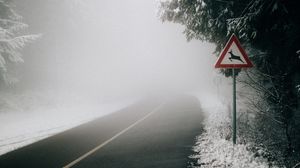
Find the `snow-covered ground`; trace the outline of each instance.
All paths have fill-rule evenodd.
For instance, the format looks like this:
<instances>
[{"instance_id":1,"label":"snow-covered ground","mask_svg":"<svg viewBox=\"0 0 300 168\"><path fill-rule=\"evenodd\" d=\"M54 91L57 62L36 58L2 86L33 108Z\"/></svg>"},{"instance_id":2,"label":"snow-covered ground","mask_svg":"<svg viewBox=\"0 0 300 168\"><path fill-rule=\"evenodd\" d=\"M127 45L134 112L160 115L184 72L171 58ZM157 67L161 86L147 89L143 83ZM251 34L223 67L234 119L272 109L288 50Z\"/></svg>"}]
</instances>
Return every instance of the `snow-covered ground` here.
<instances>
[{"instance_id":1,"label":"snow-covered ground","mask_svg":"<svg viewBox=\"0 0 300 168\"><path fill-rule=\"evenodd\" d=\"M196 144L194 147L195 154L190 157L197 160L197 165L194 165L195 168L199 167L204 168L218 167L243 168L264 168L275 167L270 165L267 160L259 155L260 152L263 152L263 149L258 149L256 153L254 153L248 150L249 145L245 144L239 144L234 146L231 140L231 131L229 126L231 122L230 117L230 106L225 98L222 102L216 97L202 96L198 96L199 100L201 103L203 111L206 113L206 118L204 124L204 130L203 134L198 137Z\"/></svg>"},{"instance_id":2,"label":"snow-covered ground","mask_svg":"<svg viewBox=\"0 0 300 168\"><path fill-rule=\"evenodd\" d=\"M0 100L1 107L0 112L0 155L48 137L97 118L116 111L134 103L137 100L131 100L115 102L103 103L95 101L82 101L84 100L76 97L71 101L65 102L65 97L58 101L51 98L45 99L43 95L34 93L27 93L20 95L4 94L1 95Z\"/></svg>"}]
</instances>

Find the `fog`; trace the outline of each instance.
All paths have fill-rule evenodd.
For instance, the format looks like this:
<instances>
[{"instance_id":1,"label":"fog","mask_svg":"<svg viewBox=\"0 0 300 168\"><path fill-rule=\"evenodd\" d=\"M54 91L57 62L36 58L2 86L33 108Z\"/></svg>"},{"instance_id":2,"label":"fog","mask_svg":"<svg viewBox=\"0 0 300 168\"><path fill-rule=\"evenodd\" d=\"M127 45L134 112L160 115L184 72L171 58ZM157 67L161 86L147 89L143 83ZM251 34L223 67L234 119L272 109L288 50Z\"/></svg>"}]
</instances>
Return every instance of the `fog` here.
<instances>
[{"instance_id":1,"label":"fog","mask_svg":"<svg viewBox=\"0 0 300 168\"><path fill-rule=\"evenodd\" d=\"M120 0L116 1L102 0L76 1L66 0L62 1L58 0L47 1L31 0L16 2L24 21L30 25L30 33L41 33L42 37L28 46L24 51L25 62L20 69L21 86L25 88L50 90L62 92L63 91L100 97L104 99L112 99L144 96L149 94L164 93L178 93L193 92L204 93L215 92L214 81L218 80L215 76L216 72L213 67L216 58L213 55L214 45L195 40L188 42L182 32L184 28L178 24L162 23L158 16L158 5L157 1L141 0Z\"/></svg>"},{"instance_id":2,"label":"fog","mask_svg":"<svg viewBox=\"0 0 300 168\"><path fill-rule=\"evenodd\" d=\"M111 117L112 121L105 121L103 126L93 126L96 130L86 130L76 135L90 134L88 139L103 133L98 129L103 128L110 131L115 127L119 127L126 122L134 122L147 113L152 114L160 109L163 113L157 116L151 123L161 122L163 126L169 126L162 118L168 118L171 123L178 122L176 126L166 129L168 133L174 128L188 125L182 123L197 121L196 126L201 128L200 103L203 109L219 106L220 102L216 98L220 91L232 91L220 88L223 78L214 67L216 58L213 53L215 47L211 44L195 40L188 42L183 33L185 27L171 23L162 23L158 16L158 5L156 1L144 0L119 0L115 1L105 0L15 0L16 11L22 16L22 22L29 24L27 31L20 34L41 34L40 38L25 46L22 52L24 63L16 65L16 70L19 83L11 87L4 87L5 91L1 91L0 121L2 125L0 144L0 155L23 146L72 128L109 114L114 113L117 118ZM182 94L192 94L198 97L182 96ZM187 132L175 130L176 135L181 136L180 132ZM81 138L79 142L84 143L86 139ZM165 102L170 102L170 105L163 106ZM174 118L166 116L174 114Z\"/></svg>"}]
</instances>

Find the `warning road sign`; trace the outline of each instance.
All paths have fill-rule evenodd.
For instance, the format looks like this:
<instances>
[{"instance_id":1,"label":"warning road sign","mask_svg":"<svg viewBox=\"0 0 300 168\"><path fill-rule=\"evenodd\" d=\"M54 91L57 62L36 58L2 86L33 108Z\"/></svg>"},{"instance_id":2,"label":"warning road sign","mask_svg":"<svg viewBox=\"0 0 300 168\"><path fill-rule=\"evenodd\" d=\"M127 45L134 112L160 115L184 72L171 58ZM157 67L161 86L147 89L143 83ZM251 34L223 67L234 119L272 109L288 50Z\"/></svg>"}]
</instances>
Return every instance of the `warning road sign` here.
<instances>
[{"instance_id":1,"label":"warning road sign","mask_svg":"<svg viewBox=\"0 0 300 168\"><path fill-rule=\"evenodd\" d=\"M215 65L215 68L248 68L253 67L253 65L251 61L249 59L245 51L242 47L237 37L233 34L230 38L225 47L221 53Z\"/></svg>"}]
</instances>

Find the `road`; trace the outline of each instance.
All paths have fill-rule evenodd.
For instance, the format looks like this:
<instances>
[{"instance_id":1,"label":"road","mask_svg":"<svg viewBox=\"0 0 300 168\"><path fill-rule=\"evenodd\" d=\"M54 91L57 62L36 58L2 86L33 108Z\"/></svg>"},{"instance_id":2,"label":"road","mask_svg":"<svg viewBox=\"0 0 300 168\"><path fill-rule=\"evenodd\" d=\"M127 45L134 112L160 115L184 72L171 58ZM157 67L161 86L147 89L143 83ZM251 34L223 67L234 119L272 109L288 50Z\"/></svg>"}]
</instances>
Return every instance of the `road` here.
<instances>
[{"instance_id":1,"label":"road","mask_svg":"<svg viewBox=\"0 0 300 168\"><path fill-rule=\"evenodd\" d=\"M158 99L143 101L111 114L97 119L51 137L11 152L4 155L0 156L0 168L60 168L64 167L81 168L183 168L188 166L189 159L188 157L192 152L192 146L194 145L196 136L201 134L203 117L198 100L191 96L181 96L170 100L162 99Z\"/></svg>"}]
</instances>

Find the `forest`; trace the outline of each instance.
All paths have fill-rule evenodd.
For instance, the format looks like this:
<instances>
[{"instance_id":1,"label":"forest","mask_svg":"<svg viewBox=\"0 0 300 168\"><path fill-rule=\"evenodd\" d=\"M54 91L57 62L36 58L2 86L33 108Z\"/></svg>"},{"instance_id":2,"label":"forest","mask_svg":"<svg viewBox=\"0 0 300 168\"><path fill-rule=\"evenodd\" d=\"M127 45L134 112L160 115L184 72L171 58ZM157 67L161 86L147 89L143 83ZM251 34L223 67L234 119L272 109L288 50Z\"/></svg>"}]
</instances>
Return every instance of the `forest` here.
<instances>
[{"instance_id":1,"label":"forest","mask_svg":"<svg viewBox=\"0 0 300 168\"><path fill-rule=\"evenodd\" d=\"M240 90L239 97L244 100L245 105L243 113L239 115L239 131L244 135L240 138L239 143L247 143L252 142L258 145L262 145L270 151L269 160L275 160L279 165L284 166L291 167L295 165L299 162L300 150L300 111L299 107L300 99L300 18L299 10L300 4L298 0L247 0L243 1L237 0L172 0L168 1L162 1L160 5L161 8L160 15L162 22L172 22L180 24L185 27L184 34L188 40L197 39L195 40L207 41L216 44L215 57L219 54L233 32L237 35L249 54L250 59L254 62L255 69L247 70L240 70L238 73L240 81L245 88L243 92ZM229 78L232 74L231 69L224 69L220 72Z\"/></svg>"}]
</instances>

